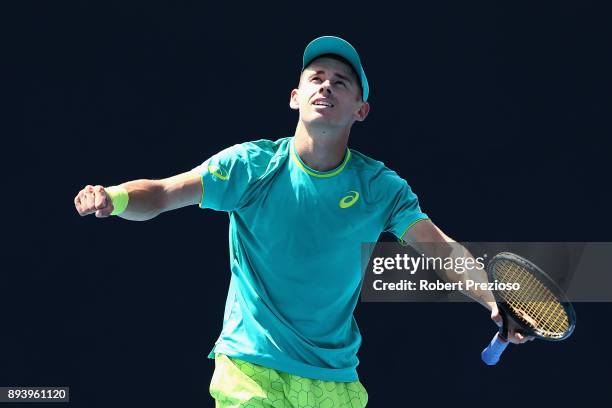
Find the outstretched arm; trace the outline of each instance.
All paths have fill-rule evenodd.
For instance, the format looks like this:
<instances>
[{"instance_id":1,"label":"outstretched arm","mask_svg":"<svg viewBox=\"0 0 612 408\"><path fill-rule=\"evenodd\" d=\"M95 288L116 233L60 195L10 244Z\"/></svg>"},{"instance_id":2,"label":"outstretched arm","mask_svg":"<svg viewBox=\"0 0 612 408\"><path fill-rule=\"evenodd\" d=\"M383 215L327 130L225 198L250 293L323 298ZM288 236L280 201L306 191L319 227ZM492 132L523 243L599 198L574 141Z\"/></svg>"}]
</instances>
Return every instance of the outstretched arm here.
<instances>
[{"instance_id":1,"label":"outstretched arm","mask_svg":"<svg viewBox=\"0 0 612 408\"><path fill-rule=\"evenodd\" d=\"M125 219L137 221L143 221L151 219L164 212L183 207L200 203L202 192L201 176L197 172L190 171L160 180L151 180L143 179L125 182L116 187L110 188L111 192L115 190L125 189L128 195L127 208L117 216ZM77 211L82 216L94 213L99 218L107 217L113 213L115 206L107 187L87 185L75 196L74 203Z\"/></svg>"},{"instance_id":2,"label":"outstretched arm","mask_svg":"<svg viewBox=\"0 0 612 408\"><path fill-rule=\"evenodd\" d=\"M419 252L429 257L454 257L473 258L470 252L464 247L449 237L437 227L434 223L429 220L421 220L408 229L404 234L402 240ZM473 268L469 272L461 273L457 273L453 270L446 270L438 271L442 278L450 282L464 282L463 288L465 285L465 280L470 279L475 281L484 283L488 282L488 278L484 269ZM485 307L490 310L494 307L495 301L491 292L487 290L472 290L462 292L466 295L475 300Z\"/></svg>"},{"instance_id":3,"label":"outstretched arm","mask_svg":"<svg viewBox=\"0 0 612 408\"><path fill-rule=\"evenodd\" d=\"M474 258L466 248L449 237L437 227L434 223L427 219L419 221L409 228L403 235L402 240L419 252L424 254L429 257L453 257ZM473 289L468 291L463 291L464 294L472 298L491 311L491 319L499 326L503 322L492 292L488 290ZM485 283L489 281L485 270L480 268L473 268L460 274L452 270L439 271L447 281L454 282L464 282L463 287L466 287L465 280L468 279L481 283ZM527 337L515 331L512 325L509 328L509 340L514 343L523 343L534 338L532 337Z\"/></svg>"}]
</instances>

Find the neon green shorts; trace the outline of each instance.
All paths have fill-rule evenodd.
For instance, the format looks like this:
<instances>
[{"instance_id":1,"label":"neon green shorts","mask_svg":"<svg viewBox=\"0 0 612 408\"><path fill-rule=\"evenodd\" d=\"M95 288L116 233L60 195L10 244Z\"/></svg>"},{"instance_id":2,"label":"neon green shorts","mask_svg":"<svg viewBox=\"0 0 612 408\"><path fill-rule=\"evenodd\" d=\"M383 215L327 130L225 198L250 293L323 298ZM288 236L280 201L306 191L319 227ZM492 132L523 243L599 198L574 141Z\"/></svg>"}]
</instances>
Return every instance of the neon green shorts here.
<instances>
[{"instance_id":1,"label":"neon green shorts","mask_svg":"<svg viewBox=\"0 0 612 408\"><path fill-rule=\"evenodd\" d=\"M254 408L362 408L366 406L368 399L368 395L362 384L358 381L347 383L316 380L282 372L217 353L215 357L215 368L210 387L210 393L215 400L215 408L233 408L237 407Z\"/></svg>"}]
</instances>

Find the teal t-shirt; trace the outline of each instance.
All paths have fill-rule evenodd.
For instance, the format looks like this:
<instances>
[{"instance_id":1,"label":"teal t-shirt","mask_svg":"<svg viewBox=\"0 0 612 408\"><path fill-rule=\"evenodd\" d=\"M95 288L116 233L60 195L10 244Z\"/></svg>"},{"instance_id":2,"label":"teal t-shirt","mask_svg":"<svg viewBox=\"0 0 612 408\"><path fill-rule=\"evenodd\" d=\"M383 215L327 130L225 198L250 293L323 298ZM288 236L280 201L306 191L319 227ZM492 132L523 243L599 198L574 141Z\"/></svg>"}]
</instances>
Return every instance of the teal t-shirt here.
<instances>
[{"instance_id":1,"label":"teal t-shirt","mask_svg":"<svg viewBox=\"0 0 612 408\"><path fill-rule=\"evenodd\" d=\"M209 357L213 359L215 352L292 374L327 381L351 382L357 380L358 351L361 341L360 331L353 315L359 296L362 282L361 243L376 242L383 231L388 231L400 238L409 226L427 217L420 209L417 197L404 179L381 163L349 148L341 165L334 170L326 172L315 171L304 164L294 150L292 136L275 141L259 140L235 145L218 153L193 170L201 173L203 192L200 207L229 212L229 233L231 278L224 314L223 329Z\"/></svg>"}]
</instances>

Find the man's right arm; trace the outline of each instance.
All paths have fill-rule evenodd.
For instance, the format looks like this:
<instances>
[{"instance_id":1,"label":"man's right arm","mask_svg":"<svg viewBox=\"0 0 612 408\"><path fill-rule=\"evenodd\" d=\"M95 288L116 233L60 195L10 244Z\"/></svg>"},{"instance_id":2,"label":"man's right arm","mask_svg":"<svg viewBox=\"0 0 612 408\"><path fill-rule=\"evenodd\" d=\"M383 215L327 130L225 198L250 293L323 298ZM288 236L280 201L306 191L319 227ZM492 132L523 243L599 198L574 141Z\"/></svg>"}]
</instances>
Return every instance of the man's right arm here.
<instances>
[{"instance_id":1,"label":"man's right arm","mask_svg":"<svg viewBox=\"0 0 612 408\"><path fill-rule=\"evenodd\" d=\"M126 182L118 186L126 190L129 198L126 209L118 216L125 219L137 221L143 221L151 219L163 212L172 210L191 205L199 204L202 196L202 189L201 176L193 170L161 180L151 180L143 179ZM95 213L96 217L103 218L112 214L114 208L110 197L105 187L88 185L80 191L74 199L75 207L81 216Z\"/></svg>"}]
</instances>

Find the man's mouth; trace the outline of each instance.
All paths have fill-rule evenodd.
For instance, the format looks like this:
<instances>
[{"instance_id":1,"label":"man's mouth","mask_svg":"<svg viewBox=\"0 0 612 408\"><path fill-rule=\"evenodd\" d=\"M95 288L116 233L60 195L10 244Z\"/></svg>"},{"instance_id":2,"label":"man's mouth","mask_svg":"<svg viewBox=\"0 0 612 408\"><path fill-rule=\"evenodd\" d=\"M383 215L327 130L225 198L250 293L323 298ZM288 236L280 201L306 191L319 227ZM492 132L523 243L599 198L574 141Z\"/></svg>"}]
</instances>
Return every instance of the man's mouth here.
<instances>
[{"instance_id":1,"label":"man's mouth","mask_svg":"<svg viewBox=\"0 0 612 408\"><path fill-rule=\"evenodd\" d=\"M313 105L317 106L326 107L332 107L335 106L331 103L327 101L323 100L315 100L313 103Z\"/></svg>"}]
</instances>

